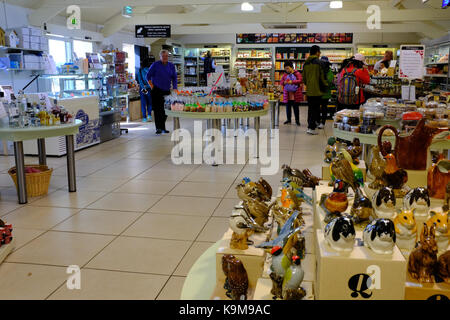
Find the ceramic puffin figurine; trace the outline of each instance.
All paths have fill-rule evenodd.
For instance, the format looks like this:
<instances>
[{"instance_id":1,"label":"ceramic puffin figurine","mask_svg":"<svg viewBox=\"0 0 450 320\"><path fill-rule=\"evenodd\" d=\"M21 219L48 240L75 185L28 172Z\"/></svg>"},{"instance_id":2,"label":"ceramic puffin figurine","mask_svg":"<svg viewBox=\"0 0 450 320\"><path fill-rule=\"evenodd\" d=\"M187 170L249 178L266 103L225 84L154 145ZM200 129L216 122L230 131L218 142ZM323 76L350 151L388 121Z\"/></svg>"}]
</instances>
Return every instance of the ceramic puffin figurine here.
<instances>
[{"instance_id":1,"label":"ceramic puffin figurine","mask_svg":"<svg viewBox=\"0 0 450 320\"><path fill-rule=\"evenodd\" d=\"M306 294L305 290L301 286L304 276L304 271L301 265L301 260L299 256L293 256L292 261L289 267L286 271L284 277L282 287L282 294L283 300L299 300L303 298Z\"/></svg>"},{"instance_id":2,"label":"ceramic puffin figurine","mask_svg":"<svg viewBox=\"0 0 450 320\"><path fill-rule=\"evenodd\" d=\"M374 220L366 226L363 232L364 245L373 251L378 254L392 254L396 241L396 236L394 223L388 219L380 218Z\"/></svg>"},{"instance_id":3,"label":"ceramic puffin figurine","mask_svg":"<svg viewBox=\"0 0 450 320\"><path fill-rule=\"evenodd\" d=\"M372 203L374 207L375 216L378 218L394 219L396 214L395 208L396 204L396 198L393 189L386 187L382 187L381 189L377 190L374 194L372 199Z\"/></svg>"},{"instance_id":4,"label":"ceramic puffin figurine","mask_svg":"<svg viewBox=\"0 0 450 320\"><path fill-rule=\"evenodd\" d=\"M354 226L353 221L350 216L342 216L332 220L327 226L326 224L324 238L325 236L325 241L329 244L331 248L337 251L346 251L348 252L353 250L356 235Z\"/></svg>"},{"instance_id":5,"label":"ceramic puffin figurine","mask_svg":"<svg viewBox=\"0 0 450 320\"><path fill-rule=\"evenodd\" d=\"M415 247L417 240L417 227L416 223L414 210L406 210L404 209L399 212L394 220L395 230L397 238L396 244L399 248L404 250L411 251Z\"/></svg>"},{"instance_id":6,"label":"ceramic puffin figurine","mask_svg":"<svg viewBox=\"0 0 450 320\"><path fill-rule=\"evenodd\" d=\"M433 224L435 224L435 238L437 245L439 253L443 252L447 250L449 244L450 236L449 216L448 212L440 212L430 211L430 218L426 222L426 223L430 229Z\"/></svg>"},{"instance_id":7,"label":"ceramic puffin figurine","mask_svg":"<svg viewBox=\"0 0 450 320\"><path fill-rule=\"evenodd\" d=\"M417 187L418 188L411 189L405 196L403 200L403 209L410 210L414 209L414 215L421 217L426 217L430 208L430 199L427 188Z\"/></svg>"}]
</instances>

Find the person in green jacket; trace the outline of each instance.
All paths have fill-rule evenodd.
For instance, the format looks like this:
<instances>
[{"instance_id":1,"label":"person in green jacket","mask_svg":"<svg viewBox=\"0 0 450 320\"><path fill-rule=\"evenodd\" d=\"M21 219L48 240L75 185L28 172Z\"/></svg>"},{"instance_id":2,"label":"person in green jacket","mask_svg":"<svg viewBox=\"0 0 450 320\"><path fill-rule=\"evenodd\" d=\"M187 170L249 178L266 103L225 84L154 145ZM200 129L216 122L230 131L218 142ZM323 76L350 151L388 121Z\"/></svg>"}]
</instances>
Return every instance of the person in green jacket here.
<instances>
[{"instance_id":1,"label":"person in green jacket","mask_svg":"<svg viewBox=\"0 0 450 320\"><path fill-rule=\"evenodd\" d=\"M334 79L334 75L330 67L330 65L331 65L327 56L322 56L320 59L323 65L324 71L328 86L324 94L321 98L319 122L318 129L323 129L325 125L327 117L329 99L331 98L331 90L333 85Z\"/></svg>"},{"instance_id":2,"label":"person in green jacket","mask_svg":"<svg viewBox=\"0 0 450 320\"><path fill-rule=\"evenodd\" d=\"M306 92L308 103L308 125L307 134L313 135L317 135L316 128L319 122L320 108L322 97L325 93L328 84L326 80L322 64L319 58L320 56L320 47L314 44L310 49L310 55L306 61L303 68L303 81L307 88Z\"/></svg>"}]
</instances>

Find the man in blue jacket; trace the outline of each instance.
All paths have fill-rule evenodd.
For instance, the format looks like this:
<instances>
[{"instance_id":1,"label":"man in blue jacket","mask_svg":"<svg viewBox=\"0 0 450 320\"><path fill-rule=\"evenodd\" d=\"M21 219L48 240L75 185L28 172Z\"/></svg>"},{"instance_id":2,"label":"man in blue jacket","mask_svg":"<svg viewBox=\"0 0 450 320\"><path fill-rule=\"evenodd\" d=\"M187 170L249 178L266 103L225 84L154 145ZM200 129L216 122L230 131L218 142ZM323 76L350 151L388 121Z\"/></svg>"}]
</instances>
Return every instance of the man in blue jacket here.
<instances>
[{"instance_id":1,"label":"man in blue jacket","mask_svg":"<svg viewBox=\"0 0 450 320\"><path fill-rule=\"evenodd\" d=\"M160 50L160 60L152 64L147 74L147 79L151 88L151 92L155 122L156 134L169 133L169 132L165 127L165 122L167 118L164 108L164 97L170 94L171 86L175 91L177 88L177 73L174 65L168 61L169 53L167 50Z\"/></svg>"},{"instance_id":2,"label":"man in blue jacket","mask_svg":"<svg viewBox=\"0 0 450 320\"><path fill-rule=\"evenodd\" d=\"M143 122L152 121L151 115L152 107L152 102L150 93L151 89L149 84L147 80L147 75L151 62L149 58L145 58L141 63L141 67L136 74L137 79L139 84L141 103L141 107L143 119L142 120Z\"/></svg>"}]
</instances>

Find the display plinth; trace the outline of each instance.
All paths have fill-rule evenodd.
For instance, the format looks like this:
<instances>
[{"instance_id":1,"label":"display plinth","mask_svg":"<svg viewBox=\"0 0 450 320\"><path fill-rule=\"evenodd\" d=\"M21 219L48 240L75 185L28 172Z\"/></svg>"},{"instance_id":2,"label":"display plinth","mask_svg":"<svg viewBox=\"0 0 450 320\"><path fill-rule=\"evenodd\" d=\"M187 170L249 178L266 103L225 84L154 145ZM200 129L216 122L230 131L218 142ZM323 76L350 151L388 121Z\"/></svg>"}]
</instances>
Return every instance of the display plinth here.
<instances>
[{"instance_id":1,"label":"display plinth","mask_svg":"<svg viewBox=\"0 0 450 320\"><path fill-rule=\"evenodd\" d=\"M328 164L324 163L322 167L322 180L325 180L330 181L331 179L330 168L330 164ZM360 160L360 163L356 166L362 171L363 175L363 181L366 181L366 164L364 160Z\"/></svg>"},{"instance_id":2,"label":"display plinth","mask_svg":"<svg viewBox=\"0 0 450 320\"><path fill-rule=\"evenodd\" d=\"M405 300L446 300L450 299L450 284L445 282L435 283L421 283L411 278L409 274L407 274L407 278L405 286Z\"/></svg>"},{"instance_id":3,"label":"display plinth","mask_svg":"<svg viewBox=\"0 0 450 320\"><path fill-rule=\"evenodd\" d=\"M0 248L0 265L8 255L14 250L15 246L15 239L14 236L12 240L9 244L3 245Z\"/></svg>"},{"instance_id":4,"label":"display plinth","mask_svg":"<svg viewBox=\"0 0 450 320\"><path fill-rule=\"evenodd\" d=\"M271 291L272 287L272 283L271 279L265 278L260 278L257 283L255 291L253 296L253 300L272 300L273 296L270 291ZM314 300L314 298L313 283L309 281L303 281L301 285L301 286L306 292L306 296L301 300Z\"/></svg>"},{"instance_id":5,"label":"display plinth","mask_svg":"<svg viewBox=\"0 0 450 320\"><path fill-rule=\"evenodd\" d=\"M322 230L316 230L317 252L316 250L317 264L315 288L315 297L320 300L403 300L405 294L406 260L395 245L394 250L392 255L385 255L377 254L362 245L362 241L357 239L353 250L349 253L343 253L333 250L325 241ZM367 280L373 275L375 288L369 288ZM362 232L356 232L356 238L362 239Z\"/></svg>"}]
</instances>

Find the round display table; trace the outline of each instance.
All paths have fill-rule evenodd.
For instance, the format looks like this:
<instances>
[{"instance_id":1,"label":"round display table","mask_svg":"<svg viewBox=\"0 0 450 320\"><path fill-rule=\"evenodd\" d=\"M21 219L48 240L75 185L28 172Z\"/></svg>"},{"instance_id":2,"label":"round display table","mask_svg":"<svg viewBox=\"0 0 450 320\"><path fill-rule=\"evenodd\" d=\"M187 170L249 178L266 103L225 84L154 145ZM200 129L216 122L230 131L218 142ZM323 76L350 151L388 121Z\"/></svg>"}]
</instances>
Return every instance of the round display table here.
<instances>
[{"instance_id":1,"label":"round display table","mask_svg":"<svg viewBox=\"0 0 450 320\"><path fill-rule=\"evenodd\" d=\"M220 245L220 241L218 241L203 253L197 260L191 268L185 280L181 294L181 300L209 300L213 294L216 284L216 253Z\"/></svg>"},{"instance_id":2,"label":"round display table","mask_svg":"<svg viewBox=\"0 0 450 320\"><path fill-rule=\"evenodd\" d=\"M263 110L254 111L238 112L190 112L178 111L166 110L166 115L173 117L173 128L174 132L178 129L180 129L180 118L194 119L203 120L211 120L213 129L220 130L220 121L223 119L235 119L235 129L237 129L238 121L239 119L243 119L254 118L254 127L257 136L256 157L259 157L259 137L260 121L260 117L267 115L269 111L267 108ZM175 138L174 144L177 145L180 139Z\"/></svg>"},{"instance_id":3,"label":"round display table","mask_svg":"<svg viewBox=\"0 0 450 320\"><path fill-rule=\"evenodd\" d=\"M67 163L69 192L76 192L75 160L74 153L74 135L78 133L79 128L82 124L82 120L75 120L75 122L70 124L65 124L50 126L45 126L21 128L13 128L0 124L0 140L9 141L14 141L14 151L17 174L17 187L19 204L23 204L27 203L27 198L25 172L23 145L23 140L37 140L39 160L39 165L46 165L45 138L63 136L65 135L67 155Z\"/></svg>"}]
</instances>

